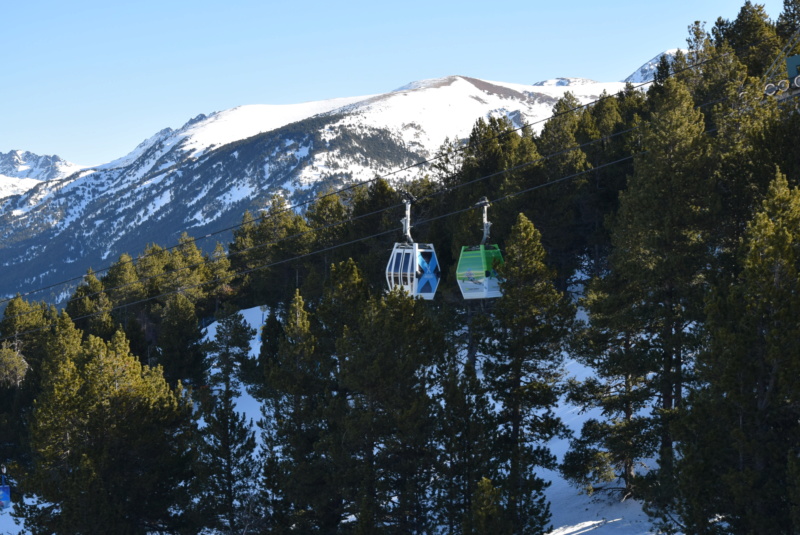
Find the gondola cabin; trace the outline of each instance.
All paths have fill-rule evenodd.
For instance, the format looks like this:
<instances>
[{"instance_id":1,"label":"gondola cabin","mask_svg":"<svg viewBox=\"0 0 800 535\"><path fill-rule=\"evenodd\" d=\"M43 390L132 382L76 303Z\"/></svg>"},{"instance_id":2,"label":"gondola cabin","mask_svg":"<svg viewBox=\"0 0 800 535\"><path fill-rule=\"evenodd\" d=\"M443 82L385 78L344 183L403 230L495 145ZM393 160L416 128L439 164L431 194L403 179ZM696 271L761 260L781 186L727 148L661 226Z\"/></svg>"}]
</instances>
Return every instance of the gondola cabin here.
<instances>
[{"instance_id":1,"label":"gondola cabin","mask_svg":"<svg viewBox=\"0 0 800 535\"><path fill-rule=\"evenodd\" d=\"M503 264L503 257L498 245L479 245L477 246L466 246L462 247L456 274L458 284L464 299L484 299L501 297L502 293L500 289L498 276L494 266L496 260L498 264Z\"/></svg>"},{"instance_id":2,"label":"gondola cabin","mask_svg":"<svg viewBox=\"0 0 800 535\"><path fill-rule=\"evenodd\" d=\"M415 298L420 297L428 300L432 300L438 287L440 278L440 270L433 244L414 243L410 233L411 224L410 220L411 204L415 200L410 194L404 193L404 200L406 207L406 216L402 221L406 242L395 243L386 268L386 279L389 290L399 287Z\"/></svg>"},{"instance_id":3,"label":"gondola cabin","mask_svg":"<svg viewBox=\"0 0 800 535\"><path fill-rule=\"evenodd\" d=\"M429 300L433 299L440 280L440 271L433 244L409 243L395 243L386 271L386 279L390 290L398 286L414 297L419 297Z\"/></svg>"},{"instance_id":4,"label":"gondola cabin","mask_svg":"<svg viewBox=\"0 0 800 535\"><path fill-rule=\"evenodd\" d=\"M472 246L463 246L461 252L456 272L456 278L464 299L482 299L497 298L502 296L499 279L495 267L503 262L503 257L498 245L487 245L491 224L488 220L488 213L489 201L484 197L474 206L483 207L483 238L480 245Z\"/></svg>"}]
</instances>

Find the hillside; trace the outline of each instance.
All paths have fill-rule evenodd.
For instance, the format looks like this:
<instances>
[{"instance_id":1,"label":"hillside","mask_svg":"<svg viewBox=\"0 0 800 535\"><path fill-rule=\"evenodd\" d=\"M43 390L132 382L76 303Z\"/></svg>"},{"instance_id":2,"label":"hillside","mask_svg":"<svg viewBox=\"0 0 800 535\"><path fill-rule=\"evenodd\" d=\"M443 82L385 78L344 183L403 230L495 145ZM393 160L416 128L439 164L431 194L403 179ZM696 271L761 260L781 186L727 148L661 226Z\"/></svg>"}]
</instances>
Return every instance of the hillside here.
<instances>
[{"instance_id":1,"label":"hillside","mask_svg":"<svg viewBox=\"0 0 800 535\"><path fill-rule=\"evenodd\" d=\"M248 105L196 117L177 130L164 129L143 142L129 154L98 167L61 166L58 174L24 174L24 166L17 166L0 183L0 252L4 260L0 266L0 294L8 296L83 274L90 267L97 269L106 266L124 252L142 250L148 243L175 244L182 231L198 238L238 224L245 210L258 212L274 192L281 192L294 204L311 200L317 192L383 175L394 183L418 177L429 171L425 161L433 157L446 140L466 139L478 118L507 117L518 127L528 124L540 132L555 103L569 91L583 104L623 89L624 83L598 83L581 79L562 79L525 86L458 76L415 82L389 93L282 106ZM52 288L39 297L59 302L70 290L70 286ZM213 239L225 242L231 235L222 233ZM213 249L213 241L200 245Z\"/></svg>"}]
</instances>

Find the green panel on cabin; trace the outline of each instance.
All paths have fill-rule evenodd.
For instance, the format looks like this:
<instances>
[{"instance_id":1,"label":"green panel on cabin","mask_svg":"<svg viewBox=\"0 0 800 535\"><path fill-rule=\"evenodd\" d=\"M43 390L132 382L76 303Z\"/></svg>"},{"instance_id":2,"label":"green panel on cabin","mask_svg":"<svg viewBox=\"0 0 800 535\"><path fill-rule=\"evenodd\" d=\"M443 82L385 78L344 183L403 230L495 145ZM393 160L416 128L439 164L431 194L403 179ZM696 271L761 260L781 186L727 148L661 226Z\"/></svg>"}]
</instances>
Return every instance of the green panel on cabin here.
<instances>
[{"instance_id":1,"label":"green panel on cabin","mask_svg":"<svg viewBox=\"0 0 800 535\"><path fill-rule=\"evenodd\" d=\"M500 293L497 275L493 268L496 259L499 263L503 263L502 254L497 245L487 246L463 246L457 267L456 277L464 299L500 297Z\"/></svg>"}]
</instances>

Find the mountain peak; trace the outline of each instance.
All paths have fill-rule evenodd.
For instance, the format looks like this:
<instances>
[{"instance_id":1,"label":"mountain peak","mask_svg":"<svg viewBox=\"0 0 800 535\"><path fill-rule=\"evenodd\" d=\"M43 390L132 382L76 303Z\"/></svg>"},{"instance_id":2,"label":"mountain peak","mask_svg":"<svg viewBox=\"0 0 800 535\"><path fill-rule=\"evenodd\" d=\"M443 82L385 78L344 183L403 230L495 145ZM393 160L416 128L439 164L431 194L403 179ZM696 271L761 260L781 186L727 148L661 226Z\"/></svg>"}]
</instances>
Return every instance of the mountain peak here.
<instances>
[{"instance_id":1,"label":"mountain peak","mask_svg":"<svg viewBox=\"0 0 800 535\"><path fill-rule=\"evenodd\" d=\"M450 85L458 79L465 79L466 77L458 75L445 76L447 77L427 79L412 82L390 92L395 93L423 89L428 89L442 87Z\"/></svg>"},{"instance_id":2,"label":"mountain peak","mask_svg":"<svg viewBox=\"0 0 800 535\"><path fill-rule=\"evenodd\" d=\"M6 153L0 152L0 175L22 179L49 180L62 177L83 167L64 160L56 155L38 155L27 151L13 150Z\"/></svg>"},{"instance_id":3,"label":"mountain peak","mask_svg":"<svg viewBox=\"0 0 800 535\"><path fill-rule=\"evenodd\" d=\"M640 84L653 81L654 77L662 56L666 56L670 64L674 63L675 58L679 52L685 52L680 49L670 49L656 56L644 64L635 72L623 80L624 83Z\"/></svg>"},{"instance_id":4,"label":"mountain peak","mask_svg":"<svg viewBox=\"0 0 800 535\"><path fill-rule=\"evenodd\" d=\"M13 150L6 153L0 153L0 199L14 195L20 195L33 188L41 182L63 178L84 167L66 161L56 155L38 155L27 151Z\"/></svg>"}]
</instances>

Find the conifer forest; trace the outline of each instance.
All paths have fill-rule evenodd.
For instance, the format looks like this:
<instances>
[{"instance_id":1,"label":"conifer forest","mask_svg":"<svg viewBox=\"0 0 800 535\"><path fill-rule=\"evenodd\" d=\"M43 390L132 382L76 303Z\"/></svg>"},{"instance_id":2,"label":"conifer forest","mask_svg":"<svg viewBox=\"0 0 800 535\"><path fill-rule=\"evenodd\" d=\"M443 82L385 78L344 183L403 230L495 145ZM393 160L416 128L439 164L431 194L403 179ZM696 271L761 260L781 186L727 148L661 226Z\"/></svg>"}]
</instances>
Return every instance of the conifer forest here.
<instances>
[{"instance_id":1,"label":"conifer forest","mask_svg":"<svg viewBox=\"0 0 800 535\"><path fill-rule=\"evenodd\" d=\"M580 491L639 501L653 522L653 532L696 534L800 534L800 101L788 92L765 95L766 77L786 78L785 57L800 53L800 0L785 0L783 13L773 22L760 5L746 1L735 19L689 25L685 51L659 65L654 81L582 106L567 93L538 133L502 118L478 119L469 138L445 144L418 180L400 185L380 178L320 195L304 206L291 206L277 194L261 213L244 213L229 242L203 252L187 234L175 246L155 243L84 277L63 307L17 297L5 300L0 325L0 458L8 468L15 514L32 534L262 533L387 534L544 534L551 528L544 470L557 470ZM433 301L386 289L385 267L394 243L402 240L403 191L413 195L414 240L435 245L442 280ZM455 272L461 247L481 241L480 198L490 200L491 242L499 244L505 262L495 264L503 297L466 301L459 292ZM571 433L553 410L561 399L599 414ZM244 390L261 404L258 421L236 412L235 399ZM584 381L568 377L562 365L569 357L592 371ZM247 325L239 311L262 306L265 320L257 331ZM568 438L571 447L559 460L547 446L554 437ZM254 335L261 338L260 353L249 350ZM218 324L213 338L203 334L212 321Z\"/></svg>"}]
</instances>

